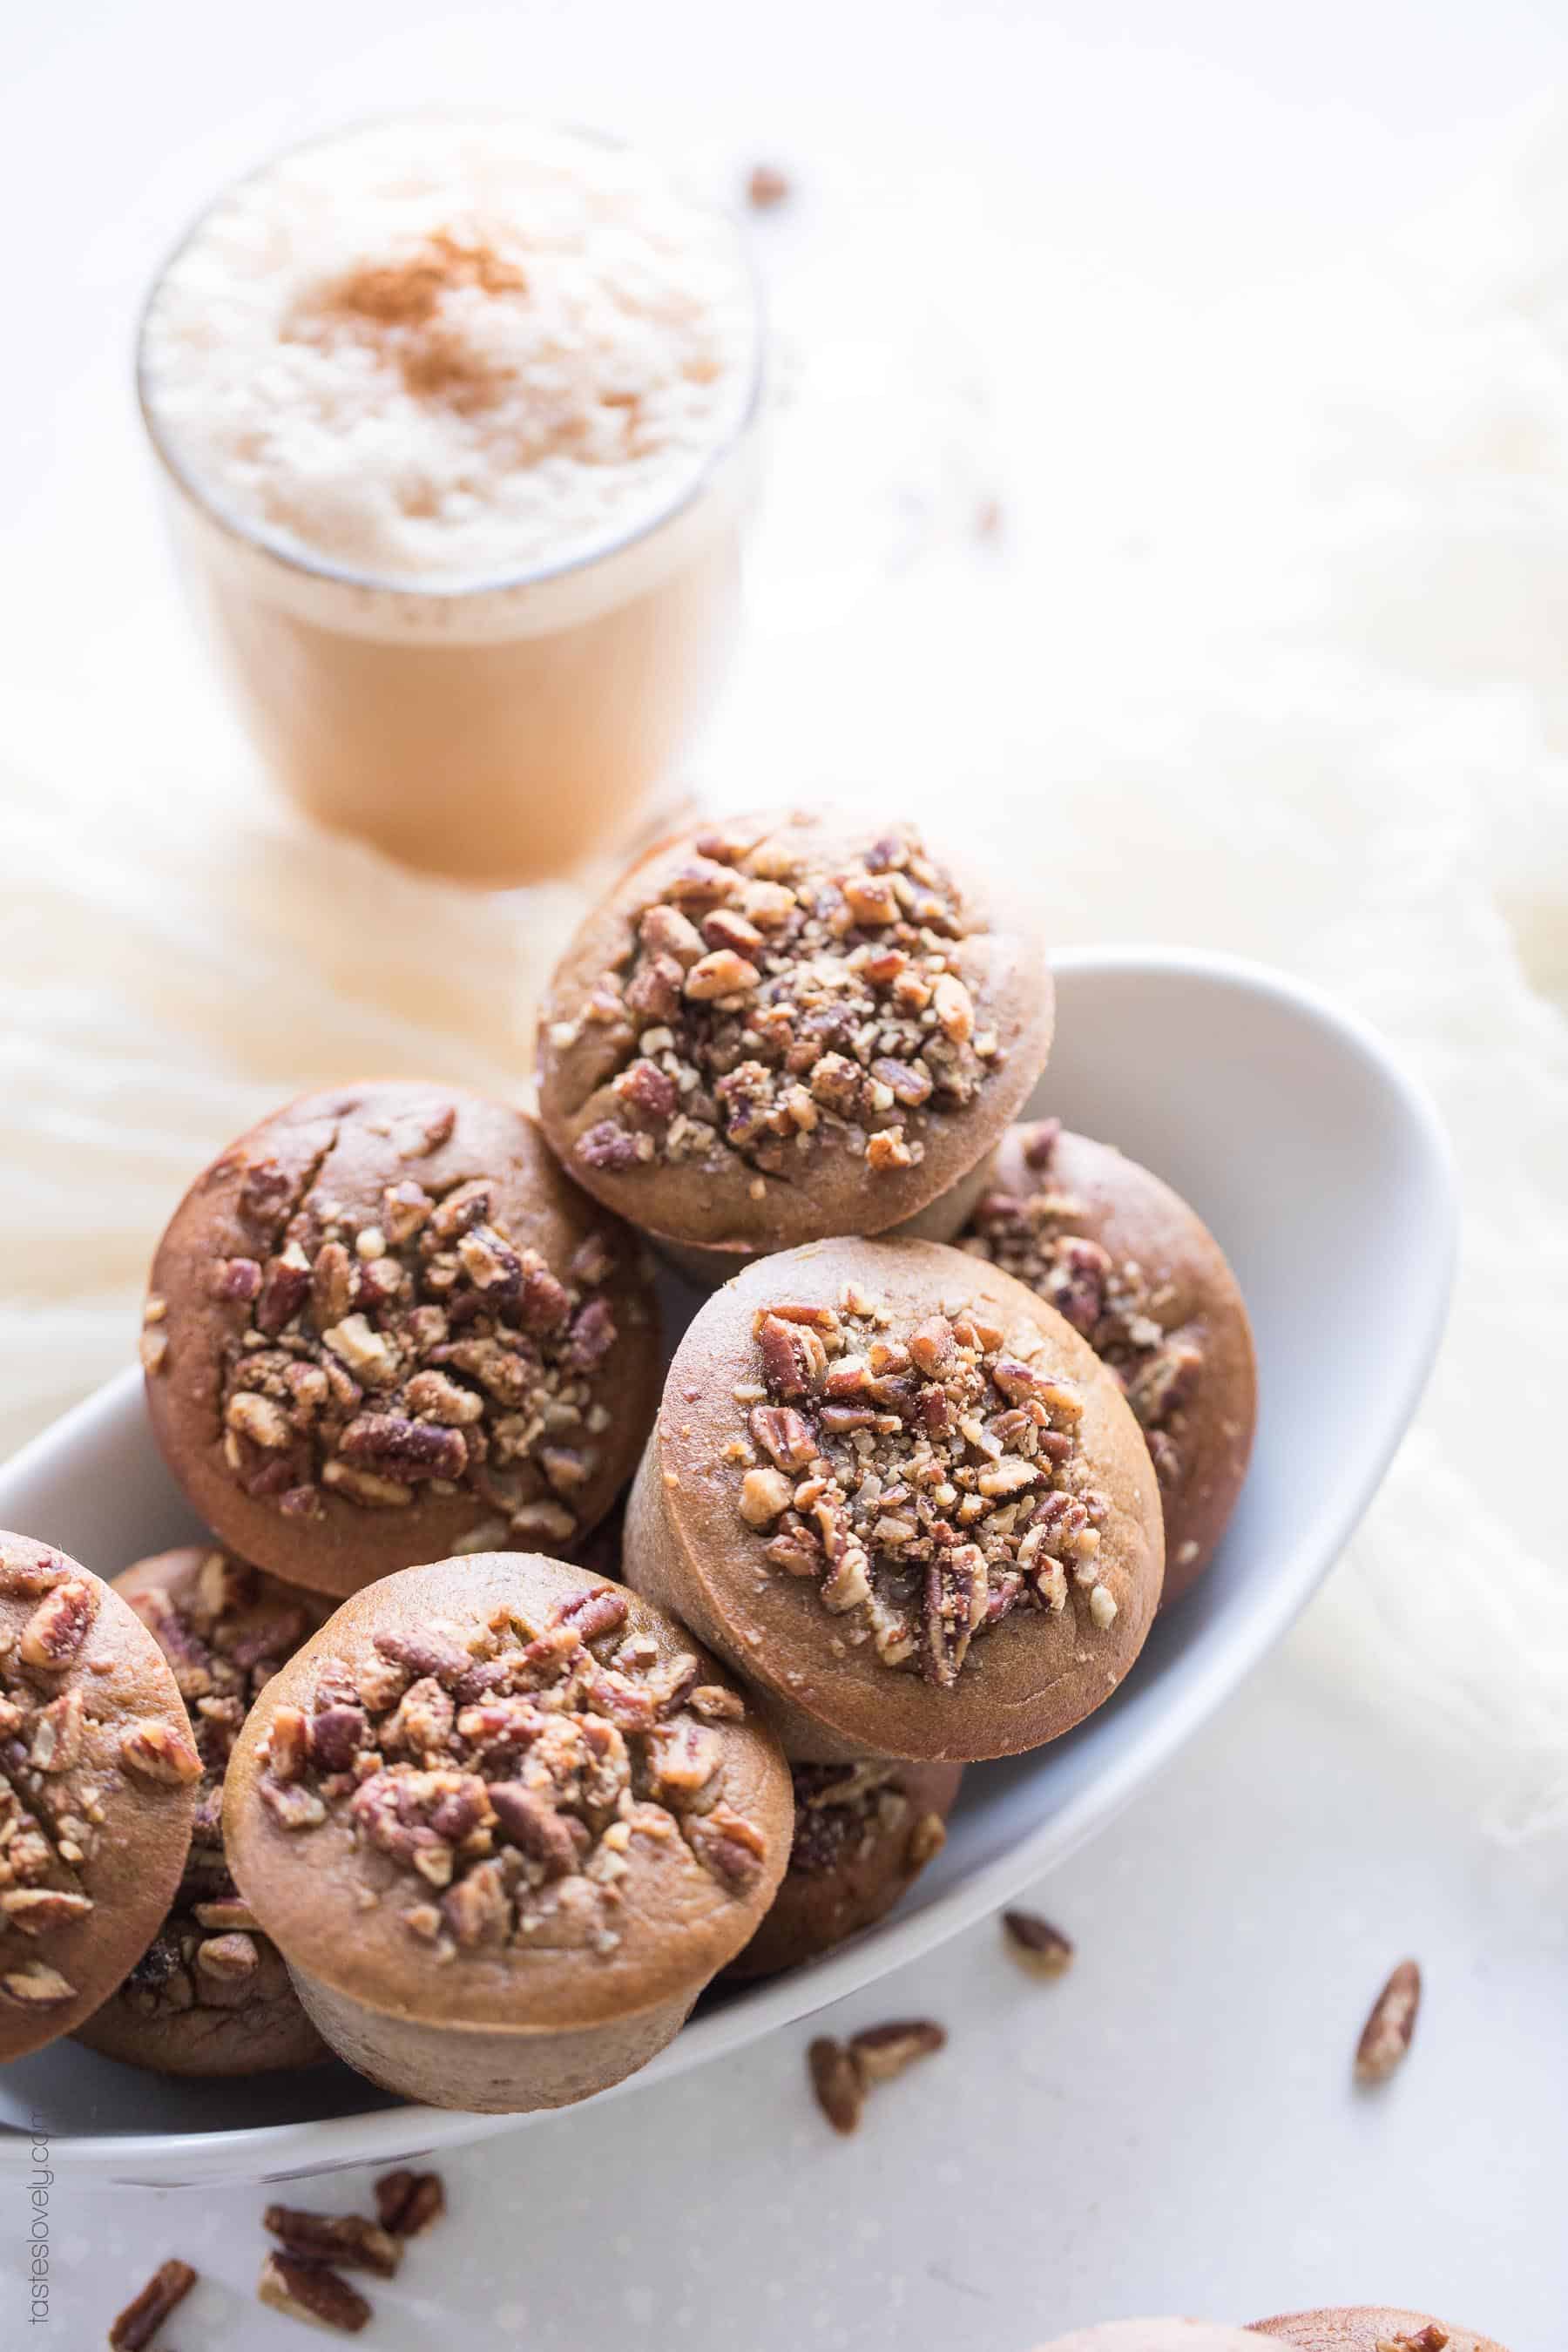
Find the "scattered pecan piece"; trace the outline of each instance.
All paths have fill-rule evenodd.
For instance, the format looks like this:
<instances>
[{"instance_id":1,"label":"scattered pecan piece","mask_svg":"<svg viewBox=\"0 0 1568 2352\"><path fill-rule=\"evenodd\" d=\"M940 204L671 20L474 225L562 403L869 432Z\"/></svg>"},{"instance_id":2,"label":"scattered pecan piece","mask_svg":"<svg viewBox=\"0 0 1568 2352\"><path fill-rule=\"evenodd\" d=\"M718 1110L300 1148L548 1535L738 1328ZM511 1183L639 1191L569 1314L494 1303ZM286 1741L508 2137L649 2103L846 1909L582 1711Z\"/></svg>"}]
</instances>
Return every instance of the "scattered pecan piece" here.
<instances>
[{"instance_id":1,"label":"scattered pecan piece","mask_svg":"<svg viewBox=\"0 0 1568 2352\"><path fill-rule=\"evenodd\" d=\"M1004 1939L1012 1956L1030 1972L1044 1978L1058 1978L1069 1969L1074 1958L1074 1946L1068 1937L1044 1917L1030 1912L1014 1909L1003 1913Z\"/></svg>"},{"instance_id":2,"label":"scattered pecan piece","mask_svg":"<svg viewBox=\"0 0 1568 2352\"><path fill-rule=\"evenodd\" d=\"M829 2037L818 2037L811 2042L806 2054L811 2084L822 2112L836 2131L847 2137L858 2127L866 2095L866 2079L847 2044Z\"/></svg>"},{"instance_id":3,"label":"scattered pecan piece","mask_svg":"<svg viewBox=\"0 0 1568 2352\"><path fill-rule=\"evenodd\" d=\"M760 163L753 166L747 182L747 200L752 209L761 211L771 210L785 203L793 193L792 184L787 175L774 165Z\"/></svg>"},{"instance_id":4,"label":"scattered pecan piece","mask_svg":"<svg viewBox=\"0 0 1568 2352\"><path fill-rule=\"evenodd\" d=\"M305 2261L317 2261L346 2268L365 2270L385 2278L395 2276L402 2258L402 2248L392 2231L358 2214L327 2214L272 2203L263 2212L263 2225L268 2232L279 2240L287 2252Z\"/></svg>"},{"instance_id":5,"label":"scattered pecan piece","mask_svg":"<svg viewBox=\"0 0 1568 2352\"><path fill-rule=\"evenodd\" d=\"M445 2187L440 2175L433 2172L416 2173L401 2168L379 2178L374 2184L374 2191L380 2226L396 2238L406 2239L420 2233L446 2212Z\"/></svg>"},{"instance_id":6,"label":"scattered pecan piece","mask_svg":"<svg viewBox=\"0 0 1568 2352\"><path fill-rule=\"evenodd\" d=\"M194 2287L198 2274L191 2265L176 2258L165 2261L132 2302L123 2308L110 2326L108 2341L112 2352L144 2352L162 2325Z\"/></svg>"},{"instance_id":7,"label":"scattered pecan piece","mask_svg":"<svg viewBox=\"0 0 1568 2352\"><path fill-rule=\"evenodd\" d=\"M1357 2083L1371 2084L1385 2081L1404 2060L1411 2045L1421 1996L1421 1975L1417 1962L1406 1958L1394 1969L1373 2004L1362 2032L1355 2053L1354 2074Z\"/></svg>"},{"instance_id":8,"label":"scattered pecan piece","mask_svg":"<svg viewBox=\"0 0 1568 2352\"><path fill-rule=\"evenodd\" d=\"M1448 2332L1436 2323L1428 2323L1418 2330L1391 2337L1379 2337L1374 2343L1374 2352L1445 2352L1451 2340Z\"/></svg>"},{"instance_id":9,"label":"scattered pecan piece","mask_svg":"<svg viewBox=\"0 0 1568 2352\"><path fill-rule=\"evenodd\" d=\"M849 2038L848 2052L865 2084L868 2086L896 2078L919 2058L937 2053L946 2044L946 2030L931 2020L897 2021L861 2030Z\"/></svg>"},{"instance_id":10,"label":"scattered pecan piece","mask_svg":"<svg viewBox=\"0 0 1568 2352\"><path fill-rule=\"evenodd\" d=\"M333 2270L300 2260L286 2252L271 2252L264 2259L257 2291L259 2301L280 2313L341 2333L359 2333L372 2317L372 2305Z\"/></svg>"}]
</instances>

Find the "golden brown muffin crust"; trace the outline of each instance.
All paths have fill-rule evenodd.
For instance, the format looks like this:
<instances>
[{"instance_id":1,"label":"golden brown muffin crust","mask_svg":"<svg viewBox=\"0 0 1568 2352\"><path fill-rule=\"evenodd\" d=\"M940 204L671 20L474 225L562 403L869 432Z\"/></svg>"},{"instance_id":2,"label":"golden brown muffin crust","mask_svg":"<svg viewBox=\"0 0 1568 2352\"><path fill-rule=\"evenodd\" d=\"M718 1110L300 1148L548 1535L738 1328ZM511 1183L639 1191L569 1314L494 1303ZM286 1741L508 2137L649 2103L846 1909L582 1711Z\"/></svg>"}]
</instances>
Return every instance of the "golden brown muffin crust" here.
<instances>
[{"instance_id":1,"label":"golden brown muffin crust","mask_svg":"<svg viewBox=\"0 0 1568 2352\"><path fill-rule=\"evenodd\" d=\"M151 1634L120 1595L66 1555L19 1536L0 1532L0 2061L8 2061L74 2030L110 1993L146 1947L176 1890L189 1847L202 1769L174 1675Z\"/></svg>"},{"instance_id":2,"label":"golden brown muffin crust","mask_svg":"<svg viewBox=\"0 0 1568 2352\"><path fill-rule=\"evenodd\" d=\"M1163 1543L1155 1484L1144 1443L1113 1379L1065 1321L1007 1275L941 1244L838 1240L756 1262L704 1305L678 1349L628 1508L625 1558L628 1580L679 1614L758 1685L797 1760L858 1757L966 1760L1023 1751L1065 1730L1109 1696L1139 1652L1159 1598Z\"/></svg>"},{"instance_id":3,"label":"golden brown muffin crust","mask_svg":"<svg viewBox=\"0 0 1568 2352\"><path fill-rule=\"evenodd\" d=\"M786 1866L793 1817L787 1767L735 1685L670 1622L616 1585L542 1556L491 1553L409 1570L353 1597L275 1678L251 1715L229 1769L224 1827L236 1878L263 1925L297 1966L367 2008L442 2025L556 2032L595 2026L699 1988L748 1939Z\"/></svg>"},{"instance_id":4,"label":"golden brown muffin crust","mask_svg":"<svg viewBox=\"0 0 1568 2352\"><path fill-rule=\"evenodd\" d=\"M1220 1248L1196 1214L1169 1186L1117 1150L1045 1120L1013 1128L1004 1140L961 1245L1013 1274L1062 1312L1121 1379L1149 1446L1160 1484L1166 1529L1166 1603L1188 1590L1205 1568L1233 1510L1246 1475L1256 1421L1256 1368L1250 1328L1239 1288Z\"/></svg>"},{"instance_id":5,"label":"golden brown muffin crust","mask_svg":"<svg viewBox=\"0 0 1568 2352\"><path fill-rule=\"evenodd\" d=\"M539 1053L541 1114L547 1136L574 1177L605 1203L664 1241L746 1255L844 1231L881 1233L926 1209L978 1164L1027 1096L1048 1055L1054 1010L1049 971L1032 929L993 912L991 898L908 824L859 824L810 812L772 812L682 835L644 858L584 924L558 970L542 1017Z\"/></svg>"},{"instance_id":6,"label":"golden brown muffin crust","mask_svg":"<svg viewBox=\"0 0 1568 2352\"><path fill-rule=\"evenodd\" d=\"M590 1529L626 1479L651 1415L658 1375L658 1316L636 1239L564 1180L532 1121L511 1108L455 1089L388 1082L319 1093L289 1105L226 1150L185 1196L155 1255L143 1341L150 1411L158 1443L191 1499L224 1542L283 1579L339 1594L407 1564L508 1539L565 1544Z\"/></svg>"}]
</instances>

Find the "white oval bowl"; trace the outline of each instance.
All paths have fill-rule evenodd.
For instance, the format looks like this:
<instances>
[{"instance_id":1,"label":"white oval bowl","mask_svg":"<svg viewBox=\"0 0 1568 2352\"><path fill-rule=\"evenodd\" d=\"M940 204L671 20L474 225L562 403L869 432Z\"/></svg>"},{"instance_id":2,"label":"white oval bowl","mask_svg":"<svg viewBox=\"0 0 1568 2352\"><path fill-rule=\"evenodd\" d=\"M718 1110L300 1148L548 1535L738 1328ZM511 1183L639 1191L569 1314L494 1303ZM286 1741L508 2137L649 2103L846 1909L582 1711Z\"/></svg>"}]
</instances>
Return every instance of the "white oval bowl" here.
<instances>
[{"instance_id":1,"label":"white oval bowl","mask_svg":"<svg viewBox=\"0 0 1568 2352\"><path fill-rule=\"evenodd\" d=\"M1258 1348L1261 1416L1248 1483L1219 1556L1192 1596L1160 1619L1129 1681L1091 1720L1048 1748L1008 1763L971 1768L944 1851L894 1915L816 1963L776 1979L708 1996L677 2041L620 2092L710 2061L883 1975L995 1908L1112 1820L1279 1640L1333 1562L1371 1499L1418 1401L1444 1324L1456 1238L1456 1194L1447 1143L1429 1102L1369 1029L1307 988L1263 968L1198 953L1105 950L1058 960L1059 1042L1032 1108L1121 1147L1166 1178L1199 1210L1227 1252L1247 1300ZM549 2116L479 2116L398 2104L341 2066L289 2076L192 2084L126 2068L63 2042L0 2074L0 2166L28 2164L31 2128L47 2128L56 2163L130 2184L200 2185L217 2179L269 2179L405 2156L521 2127L548 2127ZM0 1473L0 1525L57 1544L104 1574L199 1531L158 1458L146 1424L139 1372L127 1371L51 1427Z\"/></svg>"}]
</instances>

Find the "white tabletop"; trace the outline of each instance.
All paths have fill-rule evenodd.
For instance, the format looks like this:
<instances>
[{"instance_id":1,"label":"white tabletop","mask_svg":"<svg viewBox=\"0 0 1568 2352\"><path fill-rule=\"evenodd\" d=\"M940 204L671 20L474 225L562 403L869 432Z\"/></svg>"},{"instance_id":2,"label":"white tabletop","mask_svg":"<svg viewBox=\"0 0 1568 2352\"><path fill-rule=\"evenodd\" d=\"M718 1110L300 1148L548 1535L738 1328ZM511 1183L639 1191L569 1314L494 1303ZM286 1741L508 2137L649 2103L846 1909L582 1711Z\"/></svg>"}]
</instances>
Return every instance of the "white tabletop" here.
<instances>
[{"instance_id":1,"label":"white tabletop","mask_svg":"<svg viewBox=\"0 0 1568 2352\"><path fill-rule=\"evenodd\" d=\"M1486 2328L1519 2352L1556 2352L1568 2304L1563 1926L1536 1880L1299 1658L1278 1659L1133 1814L1058 1874L1037 1900L1078 1941L1073 1974L1041 1986L1006 1962L994 1927L972 1933L825 2021L837 2032L896 2014L938 2017L952 2034L946 2053L875 2097L858 2139L835 2140L806 2097L800 2028L708 2073L523 2131L443 2162L452 2210L389 2287L372 2283L375 2345L521 2347L901 2346L919 2352L1018 2352L1065 2326L1144 2309L1246 2318L1318 2301L1403 2300ZM1307 12L1199 0L1175 13L1152 0L846 6L805 0L768 15L709 0L472 5L439 19L410 0L282 0L242 16L182 0L13 12L0 89L0 163L28 235L6 262L12 362L0 375L5 677L111 697L227 740L166 583L126 381L126 347L138 293L161 248L215 184L286 138L351 114L476 93L673 138L736 170L765 152L798 170L804 196L783 246L833 239L830 192L847 158L887 190L950 188L956 218L985 218L1019 248L1018 302L1032 299L1032 239L1070 251L1079 289L1132 286L1158 320L1331 263L1443 196L1564 68L1568 18L1531 0L1327 0ZM166 2335L181 2352L262 2352L303 2339L253 2303L262 2194L89 2193L62 2173L52 2192L52 2345L85 2352L158 2258L188 2254L204 2283ZM1425 1964L1428 1992L1410 2063L1380 2094L1352 2093L1349 2057L1372 1992L1407 1951ZM16 2201L0 2238L0 2342L26 2342ZM334 2210L364 2204L365 2181L352 2173L300 2194Z\"/></svg>"}]
</instances>

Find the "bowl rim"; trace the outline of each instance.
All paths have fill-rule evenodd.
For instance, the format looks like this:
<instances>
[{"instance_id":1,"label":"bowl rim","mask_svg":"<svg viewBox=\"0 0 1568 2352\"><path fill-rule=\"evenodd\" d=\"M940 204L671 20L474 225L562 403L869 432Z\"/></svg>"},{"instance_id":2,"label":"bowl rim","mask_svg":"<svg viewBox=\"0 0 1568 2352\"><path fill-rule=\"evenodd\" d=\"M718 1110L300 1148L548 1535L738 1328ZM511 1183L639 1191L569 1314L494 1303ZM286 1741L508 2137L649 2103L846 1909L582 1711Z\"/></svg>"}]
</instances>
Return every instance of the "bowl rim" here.
<instances>
[{"instance_id":1,"label":"bowl rim","mask_svg":"<svg viewBox=\"0 0 1568 2352\"><path fill-rule=\"evenodd\" d=\"M1458 1186L1450 1140L1429 1095L1371 1024L1314 985L1252 960L1202 950L1115 944L1059 951L1051 960L1058 977L1179 979L1266 1001L1327 1034L1379 1082L1403 1117L1422 1166L1441 1249L1433 1253L1433 1280L1418 1316L1413 1308L1397 1399L1362 1475L1324 1518L1311 1522L1279 1551L1266 1587L1226 1640L1215 1643L1138 1737L1045 1821L910 1916L892 1917L814 1964L750 1988L689 2025L646 2068L595 2097L595 2103L669 2079L818 2011L927 1952L990 1913L1107 1826L1226 1700L1284 1634L1336 1561L1383 1480L1426 1388L1447 1316L1458 1234ZM217 2159L226 2178L273 2179L381 2161L482 2140L542 2120L537 2114L487 2116L404 2104L338 2116L216 2130L49 2136L56 2155L130 2185L196 2185ZM3 1467L7 1479L39 1465L100 1413L119 1411L142 1375L132 1366L58 1419ZM20 2126L0 2126L0 2173L28 2161L28 2133Z\"/></svg>"}]
</instances>

